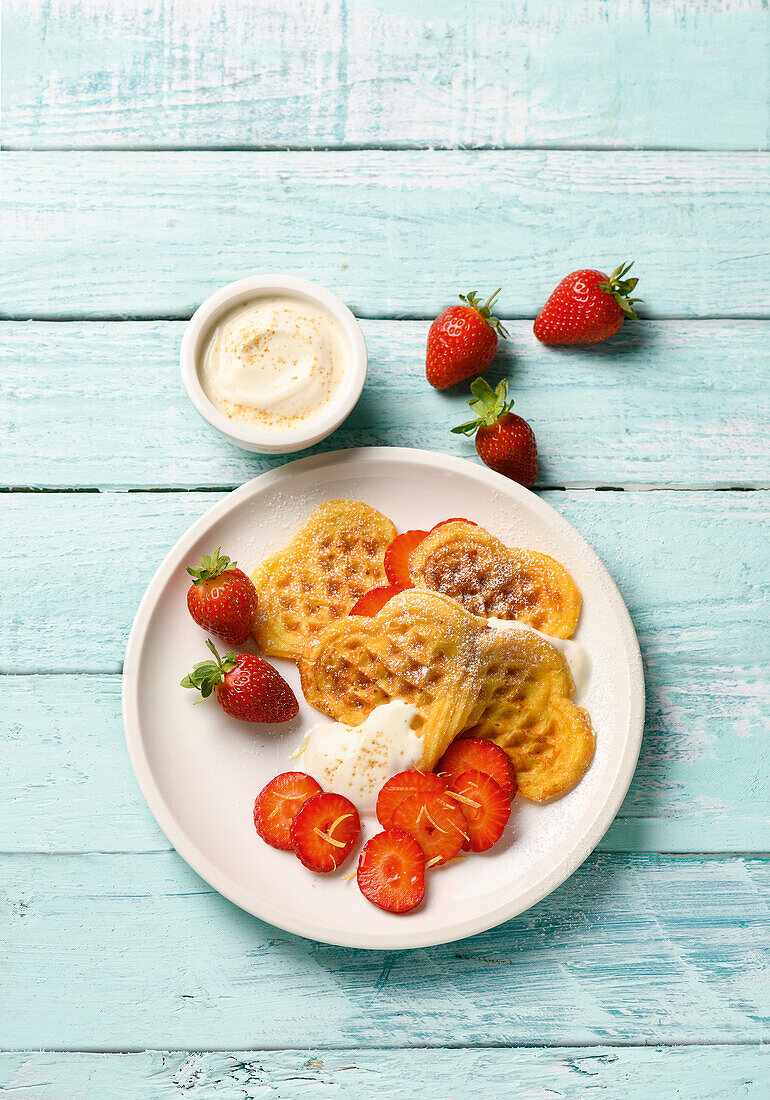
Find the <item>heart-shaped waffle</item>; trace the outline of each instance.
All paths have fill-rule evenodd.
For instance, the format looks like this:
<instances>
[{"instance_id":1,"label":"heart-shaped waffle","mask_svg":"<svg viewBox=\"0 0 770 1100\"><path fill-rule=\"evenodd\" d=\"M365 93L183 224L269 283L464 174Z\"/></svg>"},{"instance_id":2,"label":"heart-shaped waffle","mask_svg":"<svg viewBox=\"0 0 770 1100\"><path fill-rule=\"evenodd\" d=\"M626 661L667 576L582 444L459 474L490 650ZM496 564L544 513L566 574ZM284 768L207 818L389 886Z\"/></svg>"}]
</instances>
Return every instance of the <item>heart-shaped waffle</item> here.
<instances>
[{"instance_id":1,"label":"heart-shaped waffle","mask_svg":"<svg viewBox=\"0 0 770 1100\"><path fill-rule=\"evenodd\" d=\"M571 789L582 777L594 756L594 735L588 712L574 705L571 699L574 689L572 678L562 654L545 639L529 630L488 631L480 641L486 655L477 705L470 719L470 736L490 738L507 752L514 766L520 793L533 801L544 801Z\"/></svg>"},{"instance_id":2,"label":"heart-shaped waffle","mask_svg":"<svg viewBox=\"0 0 770 1100\"><path fill-rule=\"evenodd\" d=\"M398 699L414 704L421 715L414 728L424 739L420 766L431 769L452 741L464 730L494 740L511 756L523 796L540 802L572 787L586 770L593 753L593 734L587 714L571 702L574 684L562 654L531 630L493 631L483 619L466 613L455 600L412 588L395 596L373 617L354 616L326 628L311 655L298 661L306 701L337 720L356 726L377 706Z\"/></svg>"},{"instance_id":3,"label":"heart-shaped waffle","mask_svg":"<svg viewBox=\"0 0 770 1100\"><path fill-rule=\"evenodd\" d=\"M419 712L412 727L423 739L422 767L431 769L451 742L468 723L479 693L478 637L486 628L483 621L467 614L456 602L432 593L410 589L396 595L373 617L351 616L326 628L311 655L298 661L303 691L308 702L333 718L353 726L360 724L375 707L397 699L414 704Z\"/></svg>"},{"instance_id":4,"label":"heart-shaped waffle","mask_svg":"<svg viewBox=\"0 0 770 1100\"><path fill-rule=\"evenodd\" d=\"M443 593L456 599L472 614L520 621L556 638L570 638L576 629L581 607L581 596L573 580L561 564L547 555L530 550L508 547L482 527L459 521L444 524L433 530L413 552L409 562L410 575L415 586Z\"/></svg>"},{"instance_id":5,"label":"heart-shaped waffle","mask_svg":"<svg viewBox=\"0 0 770 1100\"><path fill-rule=\"evenodd\" d=\"M261 650L269 656L295 658L310 646L327 625L347 615L357 600L370 589L387 583L383 562L385 552L397 531L389 519L363 502L350 500L332 500L316 509L288 546L261 563L251 576L258 593L258 612L253 634Z\"/></svg>"}]
</instances>

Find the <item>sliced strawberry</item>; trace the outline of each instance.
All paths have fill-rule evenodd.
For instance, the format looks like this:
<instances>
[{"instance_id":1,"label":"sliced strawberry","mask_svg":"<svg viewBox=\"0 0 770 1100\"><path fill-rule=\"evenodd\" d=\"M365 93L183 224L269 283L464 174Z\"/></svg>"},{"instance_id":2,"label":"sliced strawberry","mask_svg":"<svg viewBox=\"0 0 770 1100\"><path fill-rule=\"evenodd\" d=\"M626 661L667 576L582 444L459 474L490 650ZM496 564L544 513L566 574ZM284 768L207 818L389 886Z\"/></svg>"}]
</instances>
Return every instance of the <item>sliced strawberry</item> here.
<instances>
[{"instance_id":1,"label":"sliced strawberry","mask_svg":"<svg viewBox=\"0 0 770 1100\"><path fill-rule=\"evenodd\" d=\"M393 823L393 815L398 805L410 796L418 792L433 793L441 793L447 790L447 783L440 777L432 773L415 770L409 770L397 774L388 779L381 789L377 799L376 810L377 817L384 829L390 828Z\"/></svg>"},{"instance_id":2,"label":"sliced strawberry","mask_svg":"<svg viewBox=\"0 0 770 1100\"><path fill-rule=\"evenodd\" d=\"M410 834L418 841L425 857L427 866L440 865L457 856L468 836L464 809L447 794L436 794L421 792L410 796L397 806L393 815L393 826Z\"/></svg>"},{"instance_id":3,"label":"sliced strawberry","mask_svg":"<svg viewBox=\"0 0 770 1100\"><path fill-rule=\"evenodd\" d=\"M321 793L322 789L315 779L302 772L287 772L277 776L264 787L255 800L254 809L254 822L257 832L267 843L276 848L291 851L293 847L291 836L291 827L297 815L307 801Z\"/></svg>"},{"instance_id":4,"label":"sliced strawberry","mask_svg":"<svg viewBox=\"0 0 770 1100\"><path fill-rule=\"evenodd\" d=\"M386 574L391 584L406 587L413 587L409 569L409 560L412 553L428 534L425 530L416 529L407 531L397 536L387 548L384 558L384 566Z\"/></svg>"},{"instance_id":5,"label":"sliced strawberry","mask_svg":"<svg viewBox=\"0 0 770 1100\"><path fill-rule=\"evenodd\" d=\"M476 770L469 770L457 777L453 782L450 789L457 795L466 818L470 851L483 852L492 847L501 837L510 815L511 809L509 800L494 780L486 773Z\"/></svg>"},{"instance_id":6,"label":"sliced strawberry","mask_svg":"<svg viewBox=\"0 0 770 1100\"><path fill-rule=\"evenodd\" d=\"M293 847L300 861L311 870L318 872L330 872L340 866L349 855L359 835L360 823L358 812L352 802L343 796L331 793L320 793L309 799L299 811L291 827L291 838Z\"/></svg>"},{"instance_id":7,"label":"sliced strawberry","mask_svg":"<svg viewBox=\"0 0 770 1100\"><path fill-rule=\"evenodd\" d=\"M357 879L360 890L372 903L389 912L403 913L413 909L422 902L425 891L425 861L421 847L412 836L400 830L391 829L375 835L366 844L359 859Z\"/></svg>"},{"instance_id":8,"label":"sliced strawberry","mask_svg":"<svg viewBox=\"0 0 770 1100\"><path fill-rule=\"evenodd\" d=\"M429 534L446 524L460 522L468 524L472 526L478 526L478 524L463 517L454 517L441 521L434 526L429 533Z\"/></svg>"},{"instance_id":9,"label":"sliced strawberry","mask_svg":"<svg viewBox=\"0 0 770 1100\"><path fill-rule=\"evenodd\" d=\"M517 791L516 775L509 757L504 751L491 741L474 738L462 738L452 743L436 766L436 773L446 778L447 782L451 785L456 777L470 770L477 770L485 773L494 779L508 799L512 800Z\"/></svg>"},{"instance_id":10,"label":"sliced strawberry","mask_svg":"<svg viewBox=\"0 0 770 1100\"><path fill-rule=\"evenodd\" d=\"M403 587L399 585L383 586L372 589L359 598L350 611L349 615L373 616L394 596L403 591Z\"/></svg>"}]
</instances>

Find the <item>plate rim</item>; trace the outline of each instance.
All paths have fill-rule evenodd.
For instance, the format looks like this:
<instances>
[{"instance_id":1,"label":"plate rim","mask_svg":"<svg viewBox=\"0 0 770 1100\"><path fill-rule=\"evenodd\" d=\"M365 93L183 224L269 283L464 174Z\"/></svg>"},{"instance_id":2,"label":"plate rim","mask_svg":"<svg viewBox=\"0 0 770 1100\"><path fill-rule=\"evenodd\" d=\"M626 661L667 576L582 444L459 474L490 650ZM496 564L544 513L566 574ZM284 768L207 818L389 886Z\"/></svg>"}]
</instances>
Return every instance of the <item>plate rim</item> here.
<instances>
[{"instance_id":1,"label":"plate rim","mask_svg":"<svg viewBox=\"0 0 770 1100\"><path fill-rule=\"evenodd\" d=\"M641 747L645 715L645 687L642 657L633 621L617 585L601 559L577 529L546 501L517 483L467 459L434 451L400 447L353 447L294 460L260 474L225 495L194 521L169 549L152 576L137 609L127 643L122 680L122 717L127 750L141 794L161 831L178 854L214 890L251 915L285 931L331 945L371 950L406 950L454 942L493 928L523 913L562 885L595 849L616 816L633 778ZM630 683L639 685L638 692L631 691L627 700L628 737L606 797L590 828L559 862L513 901L499 905L480 916L465 918L450 930L445 926L434 935L427 931L411 933L406 923L391 933L331 935L304 917L290 919L270 902L254 905L251 896L207 858L177 822L155 780L144 749L139 712L138 671L147 630L157 598L167 582L171 563L211 525L259 488L289 479L292 475L356 460L387 463L410 462L461 472L528 504L552 526L582 543L581 549L598 565L616 607L618 624L629 661Z\"/></svg>"}]
</instances>

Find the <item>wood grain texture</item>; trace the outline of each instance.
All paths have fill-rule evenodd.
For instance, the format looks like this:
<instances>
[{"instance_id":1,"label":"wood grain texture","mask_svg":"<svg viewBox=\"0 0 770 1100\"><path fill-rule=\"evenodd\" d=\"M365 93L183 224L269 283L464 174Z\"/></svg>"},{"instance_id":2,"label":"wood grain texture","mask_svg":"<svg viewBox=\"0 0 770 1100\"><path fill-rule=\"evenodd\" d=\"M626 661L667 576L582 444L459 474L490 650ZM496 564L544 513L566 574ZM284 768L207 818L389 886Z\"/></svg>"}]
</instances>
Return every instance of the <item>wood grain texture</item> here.
<instances>
[{"instance_id":1,"label":"wood grain texture","mask_svg":"<svg viewBox=\"0 0 770 1100\"><path fill-rule=\"evenodd\" d=\"M769 95L766 12L761 0L711 0L683 5L675 0L617 0L610 13L600 0L532 0L525 5L508 0L425 0L417 5L406 0L245 2L235 0L118 0L106 6L91 0L8 0L3 9L4 141L15 147L163 146L528 145L750 149L767 147ZM737 81L745 91L736 109Z\"/></svg>"},{"instance_id":2,"label":"wood grain texture","mask_svg":"<svg viewBox=\"0 0 770 1100\"><path fill-rule=\"evenodd\" d=\"M767 731L770 707L750 675L725 671L715 690L708 672L700 674L694 662L681 662L667 673L651 671L648 677L648 710L645 736L635 776L622 808L599 847L605 852L770 852ZM124 745L119 676L70 675L0 677L0 736L4 765L0 775L0 848L5 854L168 851L170 847L147 808L136 784Z\"/></svg>"},{"instance_id":3,"label":"wood grain texture","mask_svg":"<svg viewBox=\"0 0 770 1100\"><path fill-rule=\"evenodd\" d=\"M662 492L650 493L550 492L544 496L581 530L604 559L620 587L637 627L647 671L647 724L639 770L620 814L603 844L610 849L682 851L769 850L770 799L767 788L770 699L764 667L768 632L768 597L766 539L769 493ZM194 494L14 494L0 497L3 519L15 534L13 566L7 575L0 638L3 672L84 671L84 677L5 677L0 686L4 698L2 734L9 770L0 783L0 832L5 850L49 851L157 848L159 834L139 799L123 753L117 680L105 675L119 672L132 617L142 592L167 548L220 495ZM121 830L113 829L112 806L121 809Z\"/></svg>"},{"instance_id":4,"label":"wood grain texture","mask_svg":"<svg viewBox=\"0 0 770 1100\"><path fill-rule=\"evenodd\" d=\"M415 445L472 455L472 445L445 432L463 413L465 395L427 393L421 378L426 321L459 291L503 285L503 315L513 319L511 348L498 365L540 438L540 484L571 489L544 493L595 545L619 583L640 635L646 665L648 717L639 769L618 818L591 859L558 891L518 920L464 942L402 955L331 948L284 934L240 912L204 884L169 848L140 797L122 743L119 672L128 629L141 592L165 549L220 493L0 494L0 525L14 561L3 577L0 658L0 676L0 1046L0 1096L199 1097L484 1097L730 1100L768 1095L768 978L770 851L767 520L770 492L587 492L581 486L768 487L767 322L770 306L760 275L770 248L770 172L756 151L770 146L770 41L766 0L536 1L262 0L11 0L2 7L3 144L21 151L3 155L1 315L67 319L65 324L0 325L0 477L4 486L219 489L281 463L237 454L192 416L177 380L180 321L107 324L80 318L185 318L218 285L255 270L293 270L330 286L365 318L372 373L357 412L324 449L357 444ZM584 263L605 268L635 257L646 317L608 345L571 354L544 351L531 337L531 319L561 274ZM100 148L158 152L64 152Z\"/></svg>"},{"instance_id":5,"label":"wood grain texture","mask_svg":"<svg viewBox=\"0 0 770 1100\"><path fill-rule=\"evenodd\" d=\"M500 308L504 317L534 317L558 279L577 266L611 267L625 259L636 259L645 316L768 317L770 302L758 289L757 262L770 251L770 165L760 154L659 153L366 151L321 153L125 152L5 153L1 230L5 256L0 282L4 317L186 317L218 286L255 271L293 271L327 285L364 317L433 317L459 289L504 287Z\"/></svg>"},{"instance_id":6,"label":"wood grain texture","mask_svg":"<svg viewBox=\"0 0 770 1100\"><path fill-rule=\"evenodd\" d=\"M589 1049L578 1047L489 1049L408 1050L261 1051L195 1053L158 1051L124 1055L11 1052L0 1054L0 1097L32 1096L37 1100L80 1100L87 1095L118 1100L164 1100L179 1093L193 1100L214 1100L235 1095L242 1100L359 1100L363 1097L410 1100L418 1089L422 1100L464 1100L469 1096L491 1100L615 1100L621 1095L628 1100L682 1100L682 1087L699 1100L764 1100L770 1083L770 1052L763 1046L619 1047L599 1046Z\"/></svg>"},{"instance_id":7,"label":"wood grain texture","mask_svg":"<svg viewBox=\"0 0 770 1100\"><path fill-rule=\"evenodd\" d=\"M568 351L544 348L533 336L530 322L513 322L489 379L507 375L517 410L534 425L539 445L539 485L770 486L770 388L770 322L741 321L685 322L630 322L612 342ZM211 429L193 410L181 386L177 365L183 322L0 323L3 369L0 375L0 449L3 483L16 486L187 487L235 485L286 460L240 452ZM424 359L428 322L363 321L369 352L369 375L361 401L347 422L315 451L362 445L418 446L461 455L476 455L472 442L448 431L466 418L469 393L465 385L442 394L425 384ZM40 387L41 364L45 364L45 387Z\"/></svg>"},{"instance_id":8,"label":"wood grain texture","mask_svg":"<svg viewBox=\"0 0 770 1100\"><path fill-rule=\"evenodd\" d=\"M688 657L717 683L744 667L750 676L765 653L761 645L768 627L766 529L770 492L546 492L542 495L582 532L606 563L628 605L646 653L648 672L664 668ZM0 498L4 523L15 534L3 591L4 613L0 621L1 671L62 671L119 672L131 621L144 589L165 554L191 523L222 497L222 493L110 493L66 494L3 494Z\"/></svg>"},{"instance_id":9,"label":"wood grain texture","mask_svg":"<svg viewBox=\"0 0 770 1100\"><path fill-rule=\"evenodd\" d=\"M341 1046L412 1047L481 1044L679 1043L766 1039L770 1007L767 891L770 886L770 861L737 857L715 859L595 855L554 894L512 922L459 943L402 953L340 949L287 935L244 913L207 887L174 853L117 856L15 857L0 859L5 918L0 931L3 965L0 975L0 1029L6 1049L234 1049Z\"/></svg>"}]
</instances>

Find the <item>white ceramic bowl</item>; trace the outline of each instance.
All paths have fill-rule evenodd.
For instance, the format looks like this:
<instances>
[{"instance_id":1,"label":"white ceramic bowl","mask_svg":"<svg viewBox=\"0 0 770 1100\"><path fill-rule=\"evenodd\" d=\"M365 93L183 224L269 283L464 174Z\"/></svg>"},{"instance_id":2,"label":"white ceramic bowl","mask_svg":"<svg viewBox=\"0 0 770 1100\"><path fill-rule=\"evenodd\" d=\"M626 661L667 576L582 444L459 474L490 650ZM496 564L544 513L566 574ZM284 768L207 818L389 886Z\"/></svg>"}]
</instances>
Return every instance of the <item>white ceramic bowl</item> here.
<instances>
[{"instance_id":1,"label":"white ceramic bowl","mask_svg":"<svg viewBox=\"0 0 770 1100\"><path fill-rule=\"evenodd\" d=\"M186 328L181 345L180 362L182 377L186 392L198 412L213 427L233 443L249 451L272 454L294 452L314 445L335 431L353 409L362 391L367 371L367 349L361 328L349 308L331 292L312 282L292 275L266 274L241 279L225 286L206 299L193 315ZM347 346L348 370L344 383L324 416L311 423L282 431L265 431L258 427L234 422L217 409L207 396L200 381L199 368L206 339L217 321L235 305L247 297L263 297L272 294L284 294L308 300L325 308L339 324Z\"/></svg>"}]
</instances>

